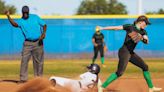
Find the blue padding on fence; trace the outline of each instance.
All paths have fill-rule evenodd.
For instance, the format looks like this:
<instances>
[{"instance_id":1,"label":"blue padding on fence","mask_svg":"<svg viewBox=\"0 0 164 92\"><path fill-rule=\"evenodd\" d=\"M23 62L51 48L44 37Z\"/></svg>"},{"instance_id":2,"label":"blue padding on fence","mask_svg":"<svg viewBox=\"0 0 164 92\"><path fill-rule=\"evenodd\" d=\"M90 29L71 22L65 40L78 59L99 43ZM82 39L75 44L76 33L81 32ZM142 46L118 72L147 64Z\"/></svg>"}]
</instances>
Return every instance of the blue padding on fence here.
<instances>
[{"instance_id":1,"label":"blue padding on fence","mask_svg":"<svg viewBox=\"0 0 164 92\"><path fill-rule=\"evenodd\" d=\"M46 35L46 39L44 41L44 48L46 53L49 54L59 54L80 53L91 53L93 52L92 37L95 31L95 26L99 25L102 26L109 26L113 25L113 26L126 24L133 23L134 19L133 18L129 19L120 19L116 18L118 19L46 19L44 20L47 24L48 27ZM1 41L0 46L0 54L16 54L21 52L24 39L24 38L20 29L12 27L11 25L7 19L0 19L0 37ZM164 50L164 38L163 34L164 28L164 20L162 17L161 19L157 18L157 19L154 18L150 20L152 24L146 28L150 40L150 44L146 45L141 42L137 46L136 50L143 54L142 51L150 52L153 53L154 51L160 53L156 53L157 56L161 56L161 54ZM118 51L118 50L121 46L123 43L125 35L125 31L121 30L123 31L102 31L102 32L105 36L105 41L108 47L109 51L113 52Z\"/></svg>"}]
</instances>

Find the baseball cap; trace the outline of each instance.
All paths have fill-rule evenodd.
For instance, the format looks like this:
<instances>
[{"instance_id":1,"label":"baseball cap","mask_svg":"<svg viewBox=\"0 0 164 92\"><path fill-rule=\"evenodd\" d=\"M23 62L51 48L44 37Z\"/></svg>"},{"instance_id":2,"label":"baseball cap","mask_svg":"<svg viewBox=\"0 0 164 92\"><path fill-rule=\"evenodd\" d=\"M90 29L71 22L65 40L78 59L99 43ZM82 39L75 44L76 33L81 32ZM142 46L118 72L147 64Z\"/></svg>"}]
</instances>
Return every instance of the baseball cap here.
<instances>
[{"instance_id":1,"label":"baseball cap","mask_svg":"<svg viewBox=\"0 0 164 92\"><path fill-rule=\"evenodd\" d=\"M22 13L29 12L29 7L27 6L23 6L22 9Z\"/></svg>"},{"instance_id":2,"label":"baseball cap","mask_svg":"<svg viewBox=\"0 0 164 92\"><path fill-rule=\"evenodd\" d=\"M148 25L152 25L151 24L149 20L145 15L142 15L138 17L136 21L138 22L141 21L146 21L144 22Z\"/></svg>"}]
</instances>

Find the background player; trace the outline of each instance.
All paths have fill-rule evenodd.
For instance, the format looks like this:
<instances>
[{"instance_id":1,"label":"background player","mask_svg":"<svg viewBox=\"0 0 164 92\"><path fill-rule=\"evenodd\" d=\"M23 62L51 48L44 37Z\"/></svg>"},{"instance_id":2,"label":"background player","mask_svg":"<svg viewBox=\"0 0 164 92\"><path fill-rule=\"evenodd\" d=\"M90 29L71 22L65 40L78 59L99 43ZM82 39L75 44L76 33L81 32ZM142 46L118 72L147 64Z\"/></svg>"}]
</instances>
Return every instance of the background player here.
<instances>
[{"instance_id":1,"label":"background player","mask_svg":"<svg viewBox=\"0 0 164 92\"><path fill-rule=\"evenodd\" d=\"M88 69L88 71L84 73L79 76L81 78L76 80L66 78L53 76L49 78L51 79L48 79L52 82L54 83L52 84L56 84L63 87L69 87L71 91L72 92L89 92L87 91L95 87L96 85L98 88L98 92L102 92L102 88L100 87L101 85L101 81L98 75L100 71L100 69L99 65L95 64L92 64L87 67Z\"/></svg>"},{"instance_id":2,"label":"background player","mask_svg":"<svg viewBox=\"0 0 164 92\"><path fill-rule=\"evenodd\" d=\"M101 64L102 62L103 67L105 67L104 62L104 48L105 44L104 40L104 36L100 31L100 30L96 28L96 32L94 34L92 38L92 42L94 46L94 55L92 61L92 63L93 65L97 57L98 53L99 52L100 52L101 60Z\"/></svg>"},{"instance_id":3,"label":"background player","mask_svg":"<svg viewBox=\"0 0 164 92\"><path fill-rule=\"evenodd\" d=\"M125 30L126 32L126 37L123 45L119 50L118 55L119 59L118 68L116 72L117 73L112 73L107 80L103 83L102 87L105 88L113 81L119 77L123 74L129 61L133 64L137 66L143 70L143 74L145 79L147 83L149 88L149 92L159 91L163 88L158 88L154 87L154 86L151 79L149 71L148 66L134 51L135 48L137 44L140 40L144 43L147 44L149 43L149 41L146 30L144 29L147 25L151 24L150 23L147 17L143 15L141 16L139 16L135 22L133 23L135 24L126 24L122 26L114 26L104 27L100 27L100 30Z\"/></svg>"}]
</instances>

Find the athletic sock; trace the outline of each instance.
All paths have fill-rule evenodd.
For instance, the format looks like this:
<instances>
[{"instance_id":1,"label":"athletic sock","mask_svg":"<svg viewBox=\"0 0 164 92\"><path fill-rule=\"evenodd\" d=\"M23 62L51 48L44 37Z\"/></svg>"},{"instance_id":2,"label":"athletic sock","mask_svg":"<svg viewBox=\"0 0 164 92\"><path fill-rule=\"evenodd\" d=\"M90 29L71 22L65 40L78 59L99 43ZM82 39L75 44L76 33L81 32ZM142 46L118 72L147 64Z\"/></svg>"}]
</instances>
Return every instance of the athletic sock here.
<instances>
[{"instance_id":1,"label":"athletic sock","mask_svg":"<svg viewBox=\"0 0 164 92\"><path fill-rule=\"evenodd\" d=\"M149 71L143 71L143 74L146 81L149 87L149 88L153 88L152 80L151 79Z\"/></svg>"},{"instance_id":2,"label":"athletic sock","mask_svg":"<svg viewBox=\"0 0 164 92\"><path fill-rule=\"evenodd\" d=\"M105 88L113 81L117 79L118 77L116 73L112 73L108 78L103 84L102 87Z\"/></svg>"},{"instance_id":3,"label":"athletic sock","mask_svg":"<svg viewBox=\"0 0 164 92\"><path fill-rule=\"evenodd\" d=\"M101 57L101 63L104 64L104 57Z\"/></svg>"}]
</instances>

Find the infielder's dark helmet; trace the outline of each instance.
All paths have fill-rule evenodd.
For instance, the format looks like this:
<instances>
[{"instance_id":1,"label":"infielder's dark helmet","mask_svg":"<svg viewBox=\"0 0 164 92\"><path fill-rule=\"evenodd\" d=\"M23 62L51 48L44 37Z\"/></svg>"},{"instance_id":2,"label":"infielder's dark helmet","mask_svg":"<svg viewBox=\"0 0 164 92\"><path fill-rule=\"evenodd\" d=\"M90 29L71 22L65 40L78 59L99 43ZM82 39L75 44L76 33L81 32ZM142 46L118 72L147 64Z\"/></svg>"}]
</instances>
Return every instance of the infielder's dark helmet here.
<instances>
[{"instance_id":1,"label":"infielder's dark helmet","mask_svg":"<svg viewBox=\"0 0 164 92\"><path fill-rule=\"evenodd\" d=\"M99 65L95 64L89 64L91 65L87 66L88 70L94 74L98 74L100 71L100 69Z\"/></svg>"}]
</instances>

